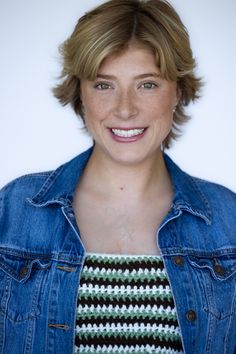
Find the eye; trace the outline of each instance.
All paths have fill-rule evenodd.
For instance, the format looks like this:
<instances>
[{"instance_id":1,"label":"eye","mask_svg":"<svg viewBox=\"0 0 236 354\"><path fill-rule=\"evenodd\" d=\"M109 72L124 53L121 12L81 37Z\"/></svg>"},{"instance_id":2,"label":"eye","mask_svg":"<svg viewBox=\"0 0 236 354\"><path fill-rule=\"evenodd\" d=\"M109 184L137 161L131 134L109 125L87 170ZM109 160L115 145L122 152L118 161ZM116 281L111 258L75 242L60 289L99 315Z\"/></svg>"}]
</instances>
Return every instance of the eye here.
<instances>
[{"instance_id":1,"label":"eye","mask_svg":"<svg viewBox=\"0 0 236 354\"><path fill-rule=\"evenodd\" d=\"M159 86L155 83L151 82L146 82L142 84L141 87L145 89L153 89Z\"/></svg>"},{"instance_id":2,"label":"eye","mask_svg":"<svg viewBox=\"0 0 236 354\"><path fill-rule=\"evenodd\" d=\"M110 89L112 88L110 84L106 83L96 83L94 87L99 90L105 90Z\"/></svg>"}]
</instances>

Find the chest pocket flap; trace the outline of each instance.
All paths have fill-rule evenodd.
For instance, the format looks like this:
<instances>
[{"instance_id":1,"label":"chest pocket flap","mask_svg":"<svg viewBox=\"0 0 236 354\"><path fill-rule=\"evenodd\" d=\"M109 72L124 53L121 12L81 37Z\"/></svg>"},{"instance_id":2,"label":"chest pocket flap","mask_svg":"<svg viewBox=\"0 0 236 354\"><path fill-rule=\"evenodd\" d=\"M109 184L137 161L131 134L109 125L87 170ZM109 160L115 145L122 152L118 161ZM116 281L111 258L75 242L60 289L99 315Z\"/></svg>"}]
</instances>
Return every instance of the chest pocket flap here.
<instances>
[{"instance_id":1,"label":"chest pocket flap","mask_svg":"<svg viewBox=\"0 0 236 354\"><path fill-rule=\"evenodd\" d=\"M12 251L0 251L0 307L2 312L10 319L15 322L21 322L34 317L40 313L40 303L48 274L52 262L46 257L30 253L10 250Z\"/></svg>"},{"instance_id":2,"label":"chest pocket flap","mask_svg":"<svg viewBox=\"0 0 236 354\"><path fill-rule=\"evenodd\" d=\"M204 309L219 319L223 319L233 314L234 308L234 304L236 300L236 254L219 252L218 254L206 256L189 256L188 259L193 271L197 275L200 286L203 286L205 293L205 302L206 306Z\"/></svg>"}]
</instances>

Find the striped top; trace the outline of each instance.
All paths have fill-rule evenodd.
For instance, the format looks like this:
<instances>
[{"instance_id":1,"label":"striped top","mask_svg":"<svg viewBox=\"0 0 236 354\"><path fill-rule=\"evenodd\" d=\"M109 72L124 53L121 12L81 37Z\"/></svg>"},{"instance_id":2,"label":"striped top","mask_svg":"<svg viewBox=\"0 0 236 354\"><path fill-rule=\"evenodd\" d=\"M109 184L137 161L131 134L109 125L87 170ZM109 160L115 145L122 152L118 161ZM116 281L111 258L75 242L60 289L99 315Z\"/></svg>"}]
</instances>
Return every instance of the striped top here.
<instances>
[{"instance_id":1,"label":"striped top","mask_svg":"<svg viewBox=\"0 0 236 354\"><path fill-rule=\"evenodd\" d=\"M139 353L179 354L183 352L179 327L172 295L164 267L163 261L160 256L137 256L87 254L81 276L80 289L78 298L75 343L75 353L94 353L98 354Z\"/></svg>"}]
</instances>

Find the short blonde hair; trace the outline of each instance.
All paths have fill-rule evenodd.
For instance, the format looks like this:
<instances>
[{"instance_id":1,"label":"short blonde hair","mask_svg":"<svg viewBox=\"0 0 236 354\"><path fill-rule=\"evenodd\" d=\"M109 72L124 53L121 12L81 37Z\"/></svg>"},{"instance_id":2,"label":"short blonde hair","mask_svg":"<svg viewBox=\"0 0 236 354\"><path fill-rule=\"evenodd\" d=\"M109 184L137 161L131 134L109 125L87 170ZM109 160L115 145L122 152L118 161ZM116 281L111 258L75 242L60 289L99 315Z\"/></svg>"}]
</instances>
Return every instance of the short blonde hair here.
<instances>
[{"instance_id":1,"label":"short blonde hair","mask_svg":"<svg viewBox=\"0 0 236 354\"><path fill-rule=\"evenodd\" d=\"M168 148L172 140L180 134L180 126L190 118L186 115L184 107L199 97L199 92L201 85L201 80L195 75L194 70L196 65L190 45L188 33L179 16L171 5L166 0L110 0L90 11L80 18L72 34L60 47L63 60L63 67L60 84L53 89L54 94L63 105L71 104L76 114L80 115L84 121L83 107L80 97L80 78L94 80L101 64L107 56L122 52L133 39L147 46L153 51L162 75L167 80L176 81L181 93L181 97L174 113L173 124L171 131L163 143L163 148Z\"/></svg>"}]
</instances>

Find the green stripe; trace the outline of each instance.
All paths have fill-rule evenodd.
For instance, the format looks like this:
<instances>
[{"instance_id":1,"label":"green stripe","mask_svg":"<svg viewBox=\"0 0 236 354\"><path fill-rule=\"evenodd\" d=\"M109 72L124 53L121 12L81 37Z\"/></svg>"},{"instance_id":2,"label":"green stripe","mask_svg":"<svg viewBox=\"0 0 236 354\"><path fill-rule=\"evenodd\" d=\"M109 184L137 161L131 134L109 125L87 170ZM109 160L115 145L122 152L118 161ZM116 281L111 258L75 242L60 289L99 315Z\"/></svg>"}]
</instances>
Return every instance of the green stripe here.
<instances>
[{"instance_id":1,"label":"green stripe","mask_svg":"<svg viewBox=\"0 0 236 354\"><path fill-rule=\"evenodd\" d=\"M133 311L129 313L128 310L123 313L121 311L117 312L112 310L113 311L108 311L103 312L100 310L86 310L86 312L81 312L77 314L77 320L82 320L82 321L86 319L88 320L97 319L101 319L101 321L105 319L116 319L118 318L127 320L130 318L144 319L149 318L147 319L165 320L163 319L172 320L177 320L177 318L176 314L168 313L164 311L160 313L152 313L149 311L143 311L139 310L138 312L133 312Z\"/></svg>"},{"instance_id":2,"label":"green stripe","mask_svg":"<svg viewBox=\"0 0 236 354\"><path fill-rule=\"evenodd\" d=\"M80 331L76 333L76 337L80 339L81 341L84 339L88 340L96 338L98 340L103 339L104 344L106 340L106 338L120 338L120 339L124 338L125 340L132 339L138 340L142 339L143 340L147 340L151 338L155 340L156 339L158 339L172 342L175 341L179 341L181 337L177 334L165 333L162 331L158 331L158 329L154 330L156 331L151 331L150 329L143 332L133 332L135 331L130 332L127 330L123 330L114 332L110 331L110 332L103 329L101 332L97 331L85 332Z\"/></svg>"},{"instance_id":3,"label":"green stripe","mask_svg":"<svg viewBox=\"0 0 236 354\"><path fill-rule=\"evenodd\" d=\"M99 280L120 281L124 280L127 281L134 281L138 282L142 281L142 282L146 280L148 286L148 282L152 280L156 280L160 279L161 281L165 279L166 279L166 275L162 273L156 274L151 275L149 271L147 274L131 274L125 275L122 273L114 273L106 274L106 272L102 273L98 271L97 273L90 271L84 270L82 273L81 277L81 281L85 282L91 280L95 280L96 278L99 282Z\"/></svg>"},{"instance_id":4,"label":"green stripe","mask_svg":"<svg viewBox=\"0 0 236 354\"><path fill-rule=\"evenodd\" d=\"M129 299L130 301L134 300L139 301L139 300L146 301L154 301L152 300L158 301L159 299L163 301L164 299L171 300L173 297L171 293L172 292L166 293L162 293L157 289L156 291L152 291L147 294L134 293L131 289L130 293L129 291L122 293L118 293L114 294L110 294L106 292L102 293L101 292L97 293L95 291L93 292L89 292L88 290L79 292L79 301L85 300L91 303L91 301L98 300L96 301L103 300L107 300L107 299L111 300L111 302L114 300L125 300Z\"/></svg>"}]
</instances>

